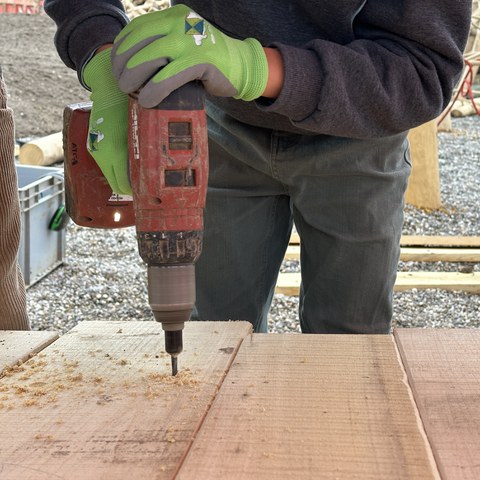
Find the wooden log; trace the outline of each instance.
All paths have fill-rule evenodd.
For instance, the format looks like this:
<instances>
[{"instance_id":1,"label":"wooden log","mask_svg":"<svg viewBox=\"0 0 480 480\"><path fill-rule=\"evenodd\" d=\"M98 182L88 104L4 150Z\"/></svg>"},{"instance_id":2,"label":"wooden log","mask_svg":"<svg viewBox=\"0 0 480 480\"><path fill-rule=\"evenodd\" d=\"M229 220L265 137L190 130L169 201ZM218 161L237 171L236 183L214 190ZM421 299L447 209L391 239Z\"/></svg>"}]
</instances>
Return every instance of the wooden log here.
<instances>
[{"instance_id":1,"label":"wooden log","mask_svg":"<svg viewBox=\"0 0 480 480\"><path fill-rule=\"evenodd\" d=\"M437 124L437 131L440 132L453 132L452 117L450 111L450 105L446 108L447 112L444 111L437 120L437 122L441 119L440 123Z\"/></svg>"},{"instance_id":2,"label":"wooden log","mask_svg":"<svg viewBox=\"0 0 480 480\"><path fill-rule=\"evenodd\" d=\"M452 108L451 113L452 117L462 117L469 116L477 114L475 108L470 99L463 99L455 102ZM474 100L477 105L480 103L480 98L476 97Z\"/></svg>"},{"instance_id":3,"label":"wooden log","mask_svg":"<svg viewBox=\"0 0 480 480\"><path fill-rule=\"evenodd\" d=\"M438 161L438 148L436 119L426 124L420 126L411 130L408 137L410 142L412 165L412 170L407 190L405 196L405 202L418 208L431 209L439 209L442 205L440 195L440 185Z\"/></svg>"},{"instance_id":4,"label":"wooden log","mask_svg":"<svg viewBox=\"0 0 480 480\"><path fill-rule=\"evenodd\" d=\"M479 373L480 369L480 329L399 329L394 332L396 340L420 414L422 421L442 478L453 480L477 480L480 476L480 409L479 405L480 393Z\"/></svg>"},{"instance_id":5,"label":"wooden log","mask_svg":"<svg viewBox=\"0 0 480 480\"><path fill-rule=\"evenodd\" d=\"M19 163L27 165L37 165L44 166L53 164L63 160L63 145L62 132L58 132L50 135L33 140L21 146L19 153Z\"/></svg>"},{"instance_id":6,"label":"wooden log","mask_svg":"<svg viewBox=\"0 0 480 480\"><path fill-rule=\"evenodd\" d=\"M394 480L438 478L436 467L422 428L392 337L388 335L257 335L243 343L218 395L177 476L177 480L217 479L294 480L327 479L385 479Z\"/></svg>"},{"instance_id":7,"label":"wooden log","mask_svg":"<svg viewBox=\"0 0 480 480\"><path fill-rule=\"evenodd\" d=\"M480 274L476 273L436 272L398 272L396 282L394 288L395 291L405 291L415 289L423 290L428 289L439 289L453 291L462 291L471 293L480 294ZM281 273L278 278L274 293L292 296L298 296L301 282L301 273Z\"/></svg>"},{"instance_id":8,"label":"wooden log","mask_svg":"<svg viewBox=\"0 0 480 480\"><path fill-rule=\"evenodd\" d=\"M90 322L83 323L48 347L36 357L26 362L24 370L0 379L1 397L0 473L1 480L50 480L59 478L74 480L171 479L190 445L243 338L251 332L251 325L245 322L187 322L185 329L185 350L179 359L179 375L171 378L170 359L163 351L164 335L158 322Z\"/></svg>"}]
</instances>

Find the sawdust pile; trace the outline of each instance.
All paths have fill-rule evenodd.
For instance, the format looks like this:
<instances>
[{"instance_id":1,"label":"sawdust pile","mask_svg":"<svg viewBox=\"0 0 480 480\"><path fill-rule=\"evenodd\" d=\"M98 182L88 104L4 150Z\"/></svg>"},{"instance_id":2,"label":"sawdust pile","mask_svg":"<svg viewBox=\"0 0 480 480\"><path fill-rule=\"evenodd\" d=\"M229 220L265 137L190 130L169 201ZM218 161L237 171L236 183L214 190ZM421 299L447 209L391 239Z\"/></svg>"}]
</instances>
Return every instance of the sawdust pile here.
<instances>
[{"instance_id":1,"label":"sawdust pile","mask_svg":"<svg viewBox=\"0 0 480 480\"><path fill-rule=\"evenodd\" d=\"M140 367L133 372L129 369L117 369L113 365L110 371L116 370L116 375L102 375L98 373L106 358L114 365L126 367L131 363L127 360L115 357L100 350L89 352L90 359L82 368L81 361L71 358L57 350L52 350L49 354L41 353L26 362L7 367L0 375L2 379L0 387L0 410L11 410L27 407L41 408L60 400L62 393L69 392L70 398L94 401L98 405L104 405L126 397L143 397L149 400L162 399L176 393L180 387L183 393L189 392L193 401L201 382L189 368L184 368L174 377L165 373L147 373ZM150 364L152 360L144 360L145 365ZM96 364L95 357L99 359Z\"/></svg>"}]
</instances>

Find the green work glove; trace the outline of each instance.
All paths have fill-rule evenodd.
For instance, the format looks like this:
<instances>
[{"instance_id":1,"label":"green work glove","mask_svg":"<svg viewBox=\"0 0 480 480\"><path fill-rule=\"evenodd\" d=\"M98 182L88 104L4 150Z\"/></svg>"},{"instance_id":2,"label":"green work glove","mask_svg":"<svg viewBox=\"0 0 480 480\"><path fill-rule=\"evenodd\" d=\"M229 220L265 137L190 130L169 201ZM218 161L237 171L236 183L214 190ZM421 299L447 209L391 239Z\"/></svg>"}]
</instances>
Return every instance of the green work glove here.
<instances>
[{"instance_id":1,"label":"green work glove","mask_svg":"<svg viewBox=\"0 0 480 480\"><path fill-rule=\"evenodd\" d=\"M113 191L118 194L132 194L128 171L128 96L119 89L112 73L111 48L104 50L97 54L88 62L84 68L82 77L84 82L91 90L92 110L91 108L87 146L88 150L100 168Z\"/></svg>"},{"instance_id":2,"label":"green work glove","mask_svg":"<svg viewBox=\"0 0 480 480\"><path fill-rule=\"evenodd\" d=\"M266 55L260 43L254 39L239 40L231 38L218 30L185 5L177 5L170 8L146 14L132 20L120 33L115 40L112 58L114 74L121 89L129 93L140 90L138 100L141 105L148 108L156 106L173 91L190 81L197 80L202 81L206 91L215 96L233 97L248 101L254 100L262 95L266 87L268 76L268 65Z\"/></svg>"}]
</instances>

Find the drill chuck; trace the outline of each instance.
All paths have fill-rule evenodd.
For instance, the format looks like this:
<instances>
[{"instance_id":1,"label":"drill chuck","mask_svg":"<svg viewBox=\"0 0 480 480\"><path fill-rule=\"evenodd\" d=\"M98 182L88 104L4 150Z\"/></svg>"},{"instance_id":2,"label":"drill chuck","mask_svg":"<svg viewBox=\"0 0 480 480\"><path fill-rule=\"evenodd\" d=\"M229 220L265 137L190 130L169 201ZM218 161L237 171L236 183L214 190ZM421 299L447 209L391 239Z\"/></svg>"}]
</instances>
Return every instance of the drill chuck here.
<instances>
[{"instance_id":1,"label":"drill chuck","mask_svg":"<svg viewBox=\"0 0 480 480\"><path fill-rule=\"evenodd\" d=\"M194 264L181 265L166 266L152 265L148 266L148 290L149 302L156 321L161 322L163 330L165 331L165 345L167 353L171 355L179 354L182 350L182 331L184 327L184 323L190 319L191 313L195 303L195 271Z\"/></svg>"}]
</instances>

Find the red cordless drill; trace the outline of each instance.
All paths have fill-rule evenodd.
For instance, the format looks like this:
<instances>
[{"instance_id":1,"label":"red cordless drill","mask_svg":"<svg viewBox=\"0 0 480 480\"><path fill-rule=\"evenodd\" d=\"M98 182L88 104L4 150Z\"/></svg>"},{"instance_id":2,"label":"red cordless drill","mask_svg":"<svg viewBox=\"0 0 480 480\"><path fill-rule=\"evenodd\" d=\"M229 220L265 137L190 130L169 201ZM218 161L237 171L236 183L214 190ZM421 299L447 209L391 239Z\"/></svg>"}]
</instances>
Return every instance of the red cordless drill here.
<instances>
[{"instance_id":1,"label":"red cordless drill","mask_svg":"<svg viewBox=\"0 0 480 480\"><path fill-rule=\"evenodd\" d=\"M129 107L129 159L130 177L133 194L133 210L140 256L146 262L148 271L148 297L155 319L161 323L165 333L165 349L172 357L172 375L177 374L177 358L183 347L182 336L185 321L189 321L195 301L195 263L202 251L203 227L203 210L205 203L208 175L208 141L203 87L196 83L189 83L174 92L155 108L143 108L131 97ZM64 117L65 155L65 178L67 194L67 210L75 223L86 226L110 228L132 225L132 199L113 195L99 169L84 147L89 124L84 105L67 106Z\"/></svg>"}]
</instances>

